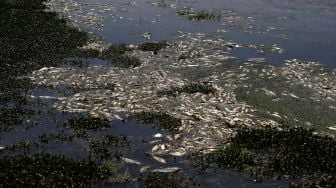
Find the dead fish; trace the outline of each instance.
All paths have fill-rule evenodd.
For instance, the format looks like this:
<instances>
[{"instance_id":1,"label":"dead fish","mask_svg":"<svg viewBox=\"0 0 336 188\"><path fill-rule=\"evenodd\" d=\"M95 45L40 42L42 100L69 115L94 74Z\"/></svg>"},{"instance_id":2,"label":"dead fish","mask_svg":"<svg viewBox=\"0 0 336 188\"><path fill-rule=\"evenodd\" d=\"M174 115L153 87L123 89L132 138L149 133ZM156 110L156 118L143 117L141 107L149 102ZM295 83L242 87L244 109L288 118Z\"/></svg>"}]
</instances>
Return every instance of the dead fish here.
<instances>
[{"instance_id":1,"label":"dead fish","mask_svg":"<svg viewBox=\"0 0 336 188\"><path fill-rule=\"evenodd\" d=\"M153 136L155 138L161 138L162 136L162 134L158 133Z\"/></svg>"},{"instance_id":2,"label":"dead fish","mask_svg":"<svg viewBox=\"0 0 336 188\"><path fill-rule=\"evenodd\" d=\"M330 130L336 131L336 126L332 127L328 127L329 131Z\"/></svg>"},{"instance_id":3,"label":"dead fish","mask_svg":"<svg viewBox=\"0 0 336 188\"><path fill-rule=\"evenodd\" d=\"M140 170L140 173L143 173L147 171L150 167L151 166L145 166L141 168L140 168L139 172Z\"/></svg>"},{"instance_id":4,"label":"dead fish","mask_svg":"<svg viewBox=\"0 0 336 188\"><path fill-rule=\"evenodd\" d=\"M120 158L127 163L141 165L142 163L138 161L124 157Z\"/></svg>"},{"instance_id":5,"label":"dead fish","mask_svg":"<svg viewBox=\"0 0 336 188\"><path fill-rule=\"evenodd\" d=\"M5 146L0 146L0 150L2 150L6 148Z\"/></svg>"},{"instance_id":6,"label":"dead fish","mask_svg":"<svg viewBox=\"0 0 336 188\"><path fill-rule=\"evenodd\" d=\"M152 154L153 159L154 159L159 162L162 163L166 163L166 160L163 158L153 155Z\"/></svg>"},{"instance_id":7,"label":"dead fish","mask_svg":"<svg viewBox=\"0 0 336 188\"><path fill-rule=\"evenodd\" d=\"M148 40L150 40L151 36L151 33L150 32L146 32L141 35Z\"/></svg>"},{"instance_id":8,"label":"dead fish","mask_svg":"<svg viewBox=\"0 0 336 188\"><path fill-rule=\"evenodd\" d=\"M154 152L160 149L160 145L158 144L157 146L156 144L153 148L152 146L151 152Z\"/></svg>"},{"instance_id":9,"label":"dead fish","mask_svg":"<svg viewBox=\"0 0 336 188\"><path fill-rule=\"evenodd\" d=\"M168 168L165 168L155 169L151 171L154 172L169 173L175 172L181 169L178 167L166 167Z\"/></svg>"},{"instance_id":10,"label":"dead fish","mask_svg":"<svg viewBox=\"0 0 336 188\"><path fill-rule=\"evenodd\" d=\"M178 151L170 153L170 155L178 157L184 156L186 153L187 152L181 152Z\"/></svg>"}]
</instances>

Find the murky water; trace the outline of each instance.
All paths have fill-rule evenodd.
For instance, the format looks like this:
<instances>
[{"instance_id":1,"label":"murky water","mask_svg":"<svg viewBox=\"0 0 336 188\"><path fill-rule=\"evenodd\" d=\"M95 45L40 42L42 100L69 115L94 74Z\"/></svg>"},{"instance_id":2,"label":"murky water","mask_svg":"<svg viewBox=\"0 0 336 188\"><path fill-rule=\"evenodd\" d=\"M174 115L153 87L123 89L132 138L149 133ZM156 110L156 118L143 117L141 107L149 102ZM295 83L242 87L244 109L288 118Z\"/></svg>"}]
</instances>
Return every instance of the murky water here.
<instances>
[{"instance_id":1,"label":"murky water","mask_svg":"<svg viewBox=\"0 0 336 188\"><path fill-rule=\"evenodd\" d=\"M293 59L293 58L316 61L320 62L324 64L335 65L336 55L333 51L336 47L336 23L334 18L336 17L336 3L332 1L311 0L309 1L297 0L293 1L257 0L250 1L244 0L214 0L204 1L200 0L184 1L178 0L146 1L148 0L126 1L96 0L94 2L86 0L79 0L83 13L98 10L98 15L103 17L102 25L95 27L89 27L89 29L98 35L103 37L104 41L115 43L134 43L146 41L142 34L146 32L152 33L150 39L155 41L164 40L173 41L178 39L177 31L196 33L204 33L208 35L221 37L227 40L241 44L252 45L264 45L268 46L277 45L285 50L283 54L277 54L259 53L255 50L247 50L242 48L236 49L232 54L244 60L250 57L266 57L268 63L275 64L281 64L284 59ZM176 10L184 7L189 7L199 10L212 11L221 15L221 19L217 21L192 21L176 15ZM97 8L98 6L108 6L114 7L110 9Z\"/></svg>"},{"instance_id":2,"label":"murky water","mask_svg":"<svg viewBox=\"0 0 336 188\"><path fill-rule=\"evenodd\" d=\"M283 1L267 0L177 0L155 1L139 0L135 1L89 0L68 0L70 4L77 3L76 7L64 13L83 29L102 37L103 41L110 43L139 43L149 41L179 41L180 32L203 33L208 36L222 38L240 46L232 50L232 55L246 61L250 58L265 58L268 64L282 64L284 60L293 58L316 61L334 66L336 65L336 55L333 51L336 47L336 20L336 2L316 0L287 0ZM177 158L170 156L164 156L167 162L163 165L147 154L155 144L149 142L155 140L154 135L159 133L168 135L167 131L158 130L148 125L144 125L131 121L111 121L111 128L95 132L90 132L90 139L101 138L108 134L119 135L127 135L131 141L131 147L126 152L126 156L141 162L142 166L150 165L151 169L175 166L182 168L184 173L194 177L194 182L202 187L255 187L276 187L288 184L289 181L266 180L261 182L256 182L254 178L244 174L228 171L197 173L184 158ZM41 113L31 118L21 126L9 132L0 133L0 140L2 145L10 145L25 140L38 142L42 134L58 133L69 134L72 130L62 126L69 117L79 115L75 113L64 113L52 111L47 100L57 100L58 95L72 95L73 91L65 86L60 88L38 88L31 92L32 97L44 98L41 105L37 100L35 109L45 109ZM34 147L29 152L43 151L66 155L77 159L86 158L90 155L87 139L75 138L71 141L62 141L56 140L49 143ZM190 7L196 10L210 11L221 15L220 20L193 21L177 15L176 10L186 7ZM95 66L110 67L110 63L97 59L83 60L83 67ZM132 164L125 167L136 177L139 173L139 166ZM120 185L120 187L140 187L139 182ZM71 68L71 65L64 65L63 68ZM17 154L7 151L6 155ZM79 60L70 58L65 61ZM85 20L81 20L81 16L86 16ZM98 16L89 19L90 15ZM270 51L269 48L275 48L275 51ZM100 21L91 21L97 18Z\"/></svg>"}]
</instances>

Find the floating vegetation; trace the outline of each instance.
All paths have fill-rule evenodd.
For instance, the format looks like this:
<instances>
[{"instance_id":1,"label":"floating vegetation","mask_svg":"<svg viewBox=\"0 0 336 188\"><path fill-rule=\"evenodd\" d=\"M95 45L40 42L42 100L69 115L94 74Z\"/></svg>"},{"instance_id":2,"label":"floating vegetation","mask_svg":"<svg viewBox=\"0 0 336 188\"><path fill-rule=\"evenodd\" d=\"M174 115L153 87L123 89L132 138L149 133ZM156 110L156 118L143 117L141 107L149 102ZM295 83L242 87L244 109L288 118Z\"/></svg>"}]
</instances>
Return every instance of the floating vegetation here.
<instances>
[{"instance_id":1,"label":"floating vegetation","mask_svg":"<svg viewBox=\"0 0 336 188\"><path fill-rule=\"evenodd\" d=\"M253 174L257 176L276 177L281 178L309 176L317 182L328 182L333 185L335 179L329 178L325 181L324 177L333 176L336 172L336 163L334 159L336 156L336 141L329 137L324 137L314 134L312 130L308 130L300 127L288 128L284 127L280 129L267 127L266 128L252 129L248 128L239 130L235 138L232 139L231 145L208 154L196 154L197 157L192 156L195 162L195 165L204 169L211 168L215 168L226 169L231 168L245 171L249 171Z\"/></svg>"},{"instance_id":2,"label":"floating vegetation","mask_svg":"<svg viewBox=\"0 0 336 188\"><path fill-rule=\"evenodd\" d=\"M125 180L121 175L116 172L117 170L116 165L102 164L98 165L90 161L80 160L79 161L60 155L54 155L43 153L39 153L31 156L24 156L4 157L0 158L0 166L1 170L0 175L1 180L0 185L2 187L65 187L85 187L90 186L94 183L97 183L106 180L110 181L114 178L114 182L123 181Z\"/></svg>"},{"instance_id":3,"label":"floating vegetation","mask_svg":"<svg viewBox=\"0 0 336 188\"><path fill-rule=\"evenodd\" d=\"M126 44L115 44L111 45L106 49L102 52L102 56L107 58L111 58L115 56L123 55L124 54L128 51L132 51L131 50Z\"/></svg>"},{"instance_id":4,"label":"floating vegetation","mask_svg":"<svg viewBox=\"0 0 336 188\"><path fill-rule=\"evenodd\" d=\"M108 135L104 137L106 138L101 140L102 139L91 140L90 143L90 148L95 157L100 160L109 160L114 158L116 159L120 159L123 155L123 151L128 148L129 148L130 144L130 141L127 136L119 135L121 136Z\"/></svg>"},{"instance_id":5,"label":"floating vegetation","mask_svg":"<svg viewBox=\"0 0 336 188\"><path fill-rule=\"evenodd\" d=\"M31 110L16 108L1 108L0 111L0 131L6 131L15 125L21 124L25 115L32 115L34 112Z\"/></svg>"},{"instance_id":6,"label":"floating vegetation","mask_svg":"<svg viewBox=\"0 0 336 188\"><path fill-rule=\"evenodd\" d=\"M71 56L83 58L98 58L102 55L101 54L100 50L96 49L76 49L71 55Z\"/></svg>"},{"instance_id":7,"label":"floating vegetation","mask_svg":"<svg viewBox=\"0 0 336 188\"><path fill-rule=\"evenodd\" d=\"M190 155L190 159L195 162L194 163L195 167L200 170L205 170L210 168L215 169L225 169L242 170L246 169L249 165L253 165L254 163L252 156L248 153L243 151L241 147L232 146L227 148L222 148L211 153L203 155L203 154L199 155L195 155L198 160L192 160L195 159L195 158L194 154Z\"/></svg>"},{"instance_id":8,"label":"floating vegetation","mask_svg":"<svg viewBox=\"0 0 336 188\"><path fill-rule=\"evenodd\" d=\"M142 51L153 51L155 55L158 51L164 48L168 45L166 41L161 41L159 42L146 42L139 45L138 49Z\"/></svg>"},{"instance_id":9,"label":"floating vegetation","mask_svg":"<svg viewBox=\"0 0 336 188\"><path fill-rule=\"evenodd\" d=\"M26 78L23 78L15 77L12 75L7 75L6 73L2 73L0 76L0 91L1 89L0 96L0 102L3 103L10 103L19 105L23 105L27 103L28 101L25 95L28 90L31 86L31 80ZM12 83L17 83L15 84Z\"/></svg>"},{"instance_id":10,"label":"floating vegetation","mask_svg":"<svg viewBox=\"0 0 336 188\"><path fill-rule=\"evenodd\" d=\"M278 130L274 128L256 129L246 129L240 130L234 140L234 144L240 146L249 150L253 150L257 152L270 152L269 161L269 171L273 174L279 174L284 176L288 175L290 176L311 175L318 173L334 174L336 171L336 163L334 159L336 156L336 141L328 137L322 137L318 135L314 135L312 130L308 130L300 127L296 128L284 128L284 130Z\"/></svg>"},{"instance_id":11,"label":"floating vegetation","mask_svg":"<svg viewBox=\"0 0 336 188\"><path fill-rule=\"evenodd\" d=\"M141 65L141 62L139 58L134 56L126 55L120 55L122 56L118 56L112 57L109 59L114 66L124 68L129 68L136 67Z\"/></svg>"},{"instance_id":12,"label":"floating vegetation","mask_svg":"<svg viewBox=\"0 0 336 188\"><path fill-rule=\"evenodd\" d=\"M168 114L166 114L162 112L138 112L134 114L134 118L138 121L142 123L151 124L153 124L159 128L161 128L171 130L177 128L182 125L182 124L181 120L174 117Z\"/></svg>"},{"instance_id":13,"label":"floating vegetation","mask_svg":"<svg viewBox=\"0 0 336 188\"><path fill-rule=\"evenodd\" d=\"M32 141L26 140L24 140L22 141L8 145L5 149L8 151L18 153L23 155L27 155L30 154L32 149L35 148L40 147L41 145L40 143Z\"/></svg>"},{"instance_id":14,"label":"floating vegetation","mask_svg":"<svg viewBox=\"0 0 336 188\"><path fill-rule=\"evenodd\" d=\"M70 134L72 135L68 135L63 133L51 133L47 134L45 133L39 136L39 140L41 143L48 144L50 142L55 140L60 141L72 141L75 136L76 135Z\"/></svg>"},{"instance_id":15,"label":"floating vegetation","mask_svg":"<svg viewBox=\"0 0 336 188\"><path fill-rule=\"evenodd\" d=\"M143 187L148 188L177 188L188 187L187 184L187 179L182 177L186 177L176 172L172 173L154 172L145 172L140 178L141 184L142 182Z\"/></svg>"},{"instance_id":16,"label":"floating vegetation","mask_svg":"<svg viewBox=\"0 0 336 188\"><path fill-rule=\"evenodd\" d=\"M107 119L103 118L99 118L87 116L80 116L76 117L73 117L68 120L68 125L76 130L98 130L104 128L109 128L110 126L110 121Z\"/></svg>"},{"instance_id":17,"label":"floating vegetation","mask_svg":"<svg viewBox=\"0 0 336 188\"><path fill-rule=\"evenodd\" d=\"M44 4L45 0L23 0L25 1L19 0L4 0L0 2L0 6L1 8L10 9L29 9L38 10L42 10L46 8Z\"/></svg>"},{"instance_id":18,"label":"floating vegetation","mask_svg":"<svg viewBox=\"0 0 336 188\"><path fill-rule=\"evenodd\" d=\"M177 9L176 12L177 15L186 17L190 20L202 21L207 20L220 20L221 15L213 12L210 12L202 10L196 10L189 8L180 8L182 9Z\"/></svg>"},{"instance_id":19,"label":"floating vegetation","mask_svg":"<svg viewBox=\"0 0 336 188\"><path fill-rule=\"evenodd\" d=\"M206 94L215 93L216 91L216 90L212 85L206 84L196 83L192 83L194 84L185 85L181 87L173 87L169 89L162 90L158 92L158 95L163 96L161 95L175 96L181 93L193 94L194 93L201 93Z\"/></svg>"},{"instance_id":20,"label":"floating vegetation","mask_svg":"<svg viewBox=\"0 0 336 188\"><path fill-rule=\"evenodd\" d=\"M244 81L244 86L238 87L235 91L237 100L246 102L248 104L258 109L258 117L270 117L277 120L280 123L286 125L298 125L316 128L319 130L327 130L327 127L335 126L336 116L332 115L336 113L336 109L331 109L330 106L336 106L336 102L327 98L323 95L316 96L315 91L311 88L307 87L296 82L289 82L284 76L280 75L274 76L277 72L264 68L255 68L255 73L248 75L249 79ZM273 118L274 114L278 114L282 116Z\"/></svg>"},{"instance_id":21,"label":"floating vegetation","mask_svg":"<svg viewBox=\"0 0 336 188\"><path fill-rule=\"evenodd\" d=\"M22 78L25 74L46 66L53 66L61 64L64 57L70 54L78 47L84 45L88 39L88 35L84 32L82 32L75 28L69 27L64 19L62 19L55 13L43 11L47 7L42 3L46 0L5 0L0 2L0 32L2 37L0 39L0 70L2 74L0 76L0 101L3 105L8 103L21 105L27 102L26 97L26 91L31 88L30 79Z\"/></svg>"},{"instance_id":22,"label":"floating vegetation","mask_svg":"<svg viewBox=\"0 0 336 188\"><path fill-rule=\"evenodd\" d=\"M123 68L127 68L136 67L141 65L140 59L137 57L130 55L126 54L127 51L131 51L131 50L127 45L123 44L115 44L117 45L112 45L107 48L108 49L103 50L102 54L102 58L106 60L109 60L114 66Z\"/></svg>"}]
</instances>

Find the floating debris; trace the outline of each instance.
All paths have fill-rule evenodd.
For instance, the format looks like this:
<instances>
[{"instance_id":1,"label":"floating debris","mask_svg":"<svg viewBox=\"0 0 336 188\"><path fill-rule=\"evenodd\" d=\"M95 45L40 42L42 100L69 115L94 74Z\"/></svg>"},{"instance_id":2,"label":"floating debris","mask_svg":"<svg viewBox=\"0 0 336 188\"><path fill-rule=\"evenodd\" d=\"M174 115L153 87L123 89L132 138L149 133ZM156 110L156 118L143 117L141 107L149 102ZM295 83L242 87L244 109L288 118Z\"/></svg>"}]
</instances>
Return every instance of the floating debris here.
<instances>
[{"instance_id":1,"label":"floating debris","mask_svg":"<svg viewBox=\"0 0 336 188\"><path fill-rule=\"evenodd\" d=\"M249 58L247 59L249 62L262 63L266 62L266 58Z\"/></svg>"},{"instance_id":2,"label":"floating debris","mask_svg":"<svg viewBox=\"0 0 336 188\"><path fill-rule=\"evenodd\" d=\"M142 163L133 159L128 158L124 157L121 157L121 160L125 161L127 163L141 165Z\"/></svg>"},{"instance_id":3,"label":"floating debris","mask_svg":"<svg viewBox=\"0 0 336 188\"><path fill-rule=\"evenodd\" d=\"M334 127L328 127L329 131L330 130L336 131L336 126Z\"/></svg>"},{"instance_id":4,"label":"floating debris","mask_svg":"<svg viewBox=\"0 0 336 188\"><path fill-rule=\"evenodd\" d=\"M167 163L165 159L157 156L156 155L152 155L151 154L152 158L161 163Z\"/></svg>"},{"instance_id":5,"label":"floating debris","mask_svg":"<svg viewBox=\"0 0 336 188\"><path fill-rule=\"evenodd\" d=\"M190 20L202 21L207 20L220 20L221 17L220 14L219 14L212 12L201 10L195 10L191 8L181 8L176 10L176 14L180 16L184 16L188 18Z\"/></svg>"},{"instance_id":6,"label":"floating debris","mask_svg":"<svg viewBox=\"0 0 336 188\"><path fill-rule=\"evenodd\" d=\"M150 171L154 172L169 173L175 172L181 169L178 167L168 167L166 168L154 169Z\"/></svg>"},{"instance_id":7,"label":"floating debris","mask_svg":"<svg viewBox=\"0 0 336 188\"><path fill-rule=\"evenodd\" d=\"M161 138L163 135L159 133L156 134L152 136L155 138Z\"/></svg>"}]
</instances>

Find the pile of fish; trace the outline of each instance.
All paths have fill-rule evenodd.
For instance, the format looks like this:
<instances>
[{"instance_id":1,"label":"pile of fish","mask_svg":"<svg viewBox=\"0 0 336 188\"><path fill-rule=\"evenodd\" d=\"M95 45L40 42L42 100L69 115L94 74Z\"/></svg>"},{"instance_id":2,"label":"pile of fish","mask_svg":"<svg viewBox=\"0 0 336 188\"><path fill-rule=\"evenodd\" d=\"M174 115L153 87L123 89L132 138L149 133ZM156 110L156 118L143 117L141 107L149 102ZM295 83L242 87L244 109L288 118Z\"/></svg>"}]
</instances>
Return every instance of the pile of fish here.
<instances>
[{"instance_id":1,"label":"pile of fish","mask_svg":"<svg viewBox=\"0 0 336 188\"><path fill-rule=\"evenodd\" d=\"M57 12L65 18L70 21L71 24L76 27L87 30L102 30L104 24L105 16L103 15L110 14L112 17L117 8L110 4L90 3L84 3L79 1L65 0L51 0L45 3L51 12Z\"/></svg>"},{"instance_id":2,"label":"pile of fish","mask_svg":"<svg viewBox=\"0 0 336 188\"><path fill-rule=\"evenodd\" d=\"M277 126L277 122L271 119L260 118L255 116L256 109L243 102L237 101L235 92L238 87L249 87L243 82L250 79L251 73L264 78L273 78L282 75L289 81L301 84L315 90L318 95L325 95L330 101L335 101L336 94L335 71L325 72L319 64L310 62L306 63L296 60L289 60L281 67L267 66L258 70L258 65L251 63L240 63L234 64L235 58L231 56L232 49L240 47L253 48L260 53L284 53L283 49L276 45L269 46L261 45L237 44L215 37L211 37L201 33L195 34L178 31L179 41L169 45L157 53L140 51L136 45L129 45L133 50L126 53L140 58L142 65L134 68L122 68L111 66L104 66L90 65L86 67L47 67L34 71L31 78L36 86L42 88L53 88L58 91L56 95L48 97L44 96L31 96L41 100L53 98L52 103L53 108L60 111L73 112L84 112L96 117L105 117L111 120L116 119L127 120L130 113L146 111L164 112L182 120L182 125L173 133L156 138L152 142L156 144L151 151L158 161L165 161L157 155L166 154L181 156L191 151L201 151L208 152L226 144L231 137L235 135L235 130L240 127ZM79 3L75 1L67 0L57 1L51 0L48 5L51 11L57 11L70 20L72 24L81 28L91 28L101 29L104 22L104 17L102 13L110 12L109 15L118 17L117 12L121 7L104 4ZM216 92L206 94L202 93L182 93L172 96L159 94L160 91L176 87L181 87L195 82L209 84L215 88ZM244 18L229 11L228 17L222 17L223 27L234 25L239 20L245 19L252 23L253 17ZM180 71L185 69L200 70L210 70L210 75L190 80ZM101 51L110 45L100 42L96 43L89 43L84 49L97 49ZM266 62L265 58L248 58L250 62ZM275 95L273 91L260 87L268 95ZM216 71L217 67L228 65L227 69ZM65 92L60 88L67 88L73 92ZM177 5L168 5L175 10ZM153 6L164 6L154 2ZM273 113L274 116L280 117L281 114ZM267 28L268 32L276 28ZM291 97L298 97L293 93ZM251 29L249 25L245 30ZM223 29L217 32L225 32ZM334 105L329 108L336 108Z\"/></svg>"},{"instance_id":3,"label":"pile of fish","mask_svg":"<svg viewBox=\"0 0 336 188\"><path fill-rule=\"evenodd\" d=\"M157 92L174 87L187 85L193 83L177 73L179 69L187 67L196 67L200 69L211 68L230 61L231 57L226 49L227 43L219 39L212 39L202 35L194 35L183 33L184 40L178 43L170 45L157 54L135 50L130 53L139 57L142 63L140 67L126 69L117 67L95 66L89 66L85 68L73 67L58 68L54 67L47 67L34 71L31 79L38 87L59 88L68 88L76 91L72 93L58 91L52 106L59 111L76 112L89 112L92 116L105 117L111 119L128 119L122 114L130 114L134 112L149 111L164 112L182 120L183 124L174 135L166 135L164 147L159 147L158 151L163 149L165 152L177 155L192 150L202 150L208 148L215 148L225 142L234 135L234 128L244 126L253 126L276 125L275 121L258 119L253 115L254 109L242 102L236 100L234 91L238 83L244 80L245 72L250 70L248 65L234 67L226 72L222 72L218 75L213 75L197 80L198 82L211 84L217 92L207 94L199 93L181 93L175 96L162 96ZM188 58L179 60L180 55L188 52ZM99 48L98 44L91 45L92 48ZM219 82L228 82L223 86ZM42 96L31 96L36 99ZM101 48L106 47L102 44Z\"/></svg>"},{"instance_id":4,"label":"pile of fish","mask_svg":"<svg viewBox=\"0 0 336 188\"><path fill-rule=\"evenodd\" d=\"M324 97L331 101L336 101L336 71L315 62L307 62L295 59L291 60L287 60L285 64L282 69L282 74L289 80L303 85L314 90L318 96L322 96L326 96Z\"/></svg>"}]
</instances>

